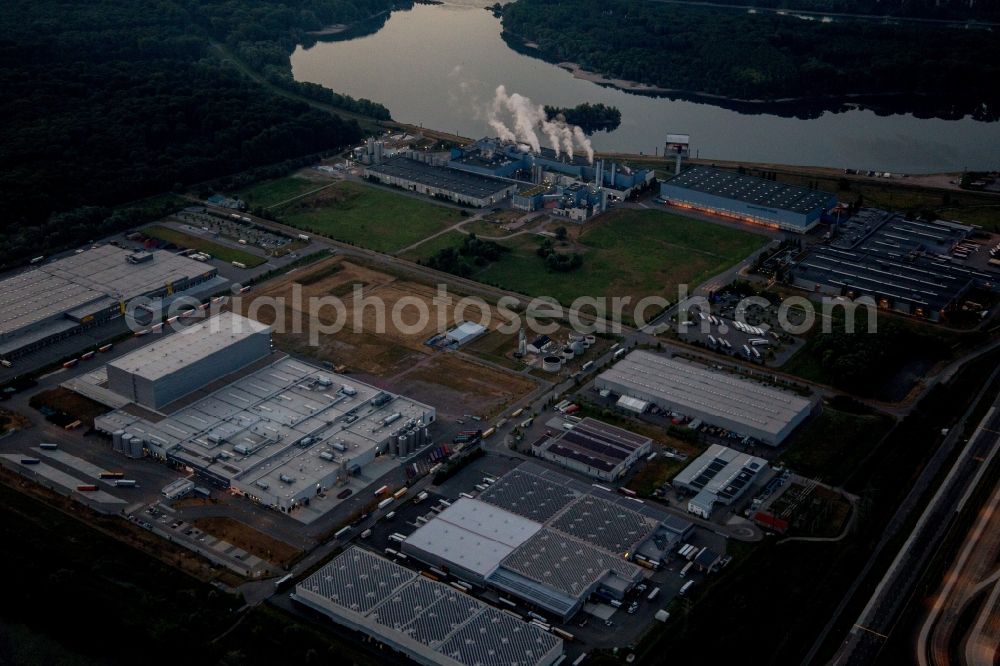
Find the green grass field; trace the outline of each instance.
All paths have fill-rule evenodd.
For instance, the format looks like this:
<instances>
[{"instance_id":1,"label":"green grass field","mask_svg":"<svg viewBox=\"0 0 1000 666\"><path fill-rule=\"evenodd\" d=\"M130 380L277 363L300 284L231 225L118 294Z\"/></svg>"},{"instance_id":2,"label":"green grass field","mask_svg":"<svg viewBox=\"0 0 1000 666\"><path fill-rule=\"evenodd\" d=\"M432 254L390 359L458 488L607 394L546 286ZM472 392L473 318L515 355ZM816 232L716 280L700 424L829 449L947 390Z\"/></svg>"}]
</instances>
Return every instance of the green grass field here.
<instances>
[{"instance_id":1,"label":"green grass field","mask_svg":"<svg viewBox=\"0 0 1000 666\"><path fill-rule=\"evenodd\" d=\"M422 243L410 250L399 255L402 258L412 261L424 261L441 250L451 247L458 247L462 242L466 235L458 231L453 230Z\"/></svg>"},{"instance_id":2,"label":"green grass field","mask_svg":"<svg viewBox=\"0 0 1000 666\"><path fill-rule=\"evenodd\" d=\"M326 186L332 185L335 181L323 180L314 180L296 175L292 175L282 178L263 182L248 188L237 193L238 198L242 199L251 208L261 207L268 208L293 198Z\"/></svg>"},{"instance_id":3,"label":"green grass field","mask_svg":"<svg viewBox=\"0 0 1000 666\"><path fill-rule=\"evenodd\" d=\"M457 210L382 189L354 182L341 182L314 195L293 202L276 210L281 221L310 232L382 252L396 252L461 220L461 213Z\"/></svg>"},{"instance_id":4,"label":"green grass field","mask_svg":"<svg viewBox=\"0 0 1000 666\"><path fill-rule=\"evenodd\" d=\"M609 213L589 225L578 238L578 250L583 256L583 267L568 273L549 272L535 252L541 240L536 236L524 235L503 243L511 247L513 251L475 276L479 280L531 295L550 295L565 304L580 296L631 296L635 299L650 295L662 295L672 302L677 300L677 285L688 283L691 290L700 283L732 266L767 243L767 237L745 231L660 211L628 209Z\"/></svg>"},{"instance_id":5,"label":"green grass field","mask_svg":"<svg viewBox=\"0 0 1000 666\"><path fill-rule=\"evenodd\" d=\"M192 249L209 254L213 257L228 262L240 262L251 268L261 265L267 260L262 257L217 243L210 240L159 225L152 225L141 230L148 236L170 243L182 248Z\"/></svg>"},{"instance_id":6,"label":"green grass field","mask_svg":"<svg viewBox=\"0 0 1000 666\"><path fill-rule=\"evenodd\" d=\"M801 475L837 485L843 482L888 430L892 423L892 418L884 414L859 415L837 410L827 406L823 412L794 436L780 460Z\"/></svg>"}]
</instances>

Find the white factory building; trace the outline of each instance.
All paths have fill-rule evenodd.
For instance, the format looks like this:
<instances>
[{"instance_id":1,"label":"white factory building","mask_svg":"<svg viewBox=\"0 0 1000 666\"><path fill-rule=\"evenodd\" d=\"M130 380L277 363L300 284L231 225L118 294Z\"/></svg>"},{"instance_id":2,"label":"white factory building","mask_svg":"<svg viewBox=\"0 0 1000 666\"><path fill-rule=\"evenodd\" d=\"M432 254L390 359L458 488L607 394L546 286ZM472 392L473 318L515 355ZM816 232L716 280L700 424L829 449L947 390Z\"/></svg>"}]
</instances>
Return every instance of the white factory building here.
<instances>
[{"instance_id":1,"label":"white factory building","mask_svg":"<svg viewBox=\"0 0 1000 666\"><path fill-rule=\"evenodd\" d=\"M117 409L95 419L95 429L110 436L115 450L134 457L149 455L187 467L219 486L231 488L268 506L287 511L324 491L345 483L381 455L405 459L430 442L428 427L435 419L434 408L270 350L270 328L228 311L146 346L108 365L104 392Z\"/></svg>"},{"instance_id":2,"label":"white factory building","mask_svg":"<svg viewBox=\"0 0 1000 666\"><path fill-rule=\"evenodd\" d=\"M270 354L271 350L270 326L228 312L222 314L146 345L107 364L109 389L144 407L157 409L249 364Z\"/></svg>"},{"instance_id":3,"label":"white factory building","mask_svg":"<svg viewBox=\"0 0 1000 666\"><path fill-rule=\"evenodd\" d=\"M620 406L641 413L653 405L667 412L677 412L755 439L772 446L778 446L809 416L814 406L812 402L797 395L690 362L642 350L636 350L597 377L595 387L621 397Z\"/></svg>"}]
</instances>

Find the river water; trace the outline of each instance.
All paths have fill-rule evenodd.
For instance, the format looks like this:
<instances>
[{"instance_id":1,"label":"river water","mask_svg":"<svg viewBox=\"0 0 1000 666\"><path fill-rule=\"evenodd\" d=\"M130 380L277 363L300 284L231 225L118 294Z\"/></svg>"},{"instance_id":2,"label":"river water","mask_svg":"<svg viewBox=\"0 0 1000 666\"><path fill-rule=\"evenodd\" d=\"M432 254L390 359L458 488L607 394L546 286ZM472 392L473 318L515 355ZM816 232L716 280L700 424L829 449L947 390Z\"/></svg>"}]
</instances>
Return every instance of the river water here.
<instances>
[{"instance_id":1,"label":"river water","mask_svg":"<svg viewBox=\"0 0 1000 666\"><path fill-rule=\"evenodd\" d=\"M763 113L746 113L698 101L674 100L633 94L580 79L560 67L512 50L501 38L500 21L483 8L485 0L457 0L469 4L417 5L410 10L394 12L374 34L298 47L291 57L295 79L314 82L355 97L366 97L388 106L394 119L474 138L494 134L487 123L486 113L497 86L503 84L508 93L521 93L536 103L568 107L584 102L603 102L621 109L622 125L612 133L596 133L591 139L598 150L652 154L662 147L666 133L690 133L692 153L704 158L853 168L908 173L1000 168L1000 122L918 118L911 114L880 115L858 107L823 112L817 117L806 119Z\"/></svg>"}]
</instances>

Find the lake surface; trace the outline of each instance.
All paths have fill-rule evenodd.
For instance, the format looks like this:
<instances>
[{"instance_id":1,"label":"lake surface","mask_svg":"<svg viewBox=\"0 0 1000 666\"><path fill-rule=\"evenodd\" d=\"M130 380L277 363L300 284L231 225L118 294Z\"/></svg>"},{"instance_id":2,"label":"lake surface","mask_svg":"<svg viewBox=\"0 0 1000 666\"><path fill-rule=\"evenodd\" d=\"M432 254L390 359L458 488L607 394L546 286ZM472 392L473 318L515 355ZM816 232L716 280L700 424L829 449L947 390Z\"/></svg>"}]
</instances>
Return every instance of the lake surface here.
<instances>
[{"instance_id":1,"label":"lake surface","mask_svg":"<svg viewBox=\"0 0 1000 666\"><path fill-rule=\"evenodd\" d=\"M622 125L612 133L596 133L591 139L597 150L652 154L661 149L667 133L690 133L692 153L704 158L840 167L911 173L1000 168L1000 122L916 118L912 114L879 115L871 110L852 108L805 119L762 113L744 113L706 103L635 95L579 79L560 67L512 50L501 38L501 22L484 8L485 0L463 0L469 4L417 5L410 10L394 12L375 34L297 48L291 58L295 79L314 82L355 97L365 97L387 105L394 119L474 138L494 134L487 122L487 113L497 85L530 98L534 103L569 107L583 102L612 104L622 110Z\"/></svg>"}]
</instances>

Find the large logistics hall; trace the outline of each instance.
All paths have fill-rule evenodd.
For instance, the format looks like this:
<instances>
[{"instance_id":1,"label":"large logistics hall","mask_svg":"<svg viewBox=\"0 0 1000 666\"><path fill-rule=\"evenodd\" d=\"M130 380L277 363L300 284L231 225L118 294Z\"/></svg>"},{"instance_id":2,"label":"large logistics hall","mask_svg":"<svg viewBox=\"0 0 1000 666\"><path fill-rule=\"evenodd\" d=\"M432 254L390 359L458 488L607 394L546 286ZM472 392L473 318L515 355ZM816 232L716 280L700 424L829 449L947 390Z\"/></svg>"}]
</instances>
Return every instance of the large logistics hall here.
<instances>
[{"instance_id":1,"label":"large logistics hall","mask_svg":"<svg viewBox=\"0 0 1000 666\"><path fill-rule=\"evenodd\" d=\"M481 208L495 205L511 196L520 186L516 183L465 172L416 160L403 156L397 156L375 165L367 166L363 173L366 178L374 179L383 184L390 185L425 195L445 198L455 202Z\"/></svg>"},{"instance_id":2,"label":"large logistics hall","mask_svg":"<svg viewBox=\"0 0 1000 666\"><path fill-rule=\"evenodd\" d=\"M813 247L791 270L793 284L806 290L838 296L869 296L882 308L937 321L973 287L995 288L1000 281L997 275L968 265L960 258L952 255L952 250L974 233L973 227L946 221L907 220L901 214L875 209L864 209L837 228L836 235L829 243Z\"/></svg>"},{"instance_id":3,"label":"large logistics hall","mask_svg":"<svg viewBox=\"0 0 1000 666\"><path fill-rule=\"evenodd\" d=\"M595 387L627 399L621 404L637 411L644 411L653 405L665 411L676 412L756 439L771 446L779 446L812 411L813 403L796 395L689 362L642 350L635 350L596 378Z\"/></svg>"},{"instance_id":4,"label":"large logistics hall","mask_svg":"<svg viewBox=\"0 0 1000 666\"><path fill-rule=\"evenodd\" d=\"M426 578L379 555L352 546L296 586L292 599L325 615L341 625L371 637L420 664L431 666L550 666L563 656L563 641L549 632L486 604L446 584Z\"/></svg>"},{"instance_id":5,"label":"large logistics hall","mask_svg":"<svg viewBox=\"0 0 1000 666\"><path fill-rule=\"evenodd\" d=\"M650 453L652 443L651 439L588 417L576 424L571 430L565 431L553 438L545 437L533 447L533 454L578 472L606 481L616 481L636 462Z\"/></svg>"},{"instance_id":6,"label":"large logistics hall","mask_svg":"<svg viewBox=\"0 0 1000 666\"><path fill-rule=\"evenodd\" d=\"M694 527L687 521L531 463L523 463L491 484L476 498L461 498L407 537L400 547L405 554L433 567L442 568L473 585L492 587L566 621L580 610L591 594L597 593L609 599L620 599L643 578L643 569L631 561L638 558L657 563Z\"/></svg>"},{"instance_id":7,"label":"large logistics hall","mask_svg":"<svg viewBox=\"0 0 1000 666\"><path fill-rule=\"evenodd\" d=\"M380 455L403 459L430 443L428 427L435 419L434 408L271 351L269 327L227 311L125 356L108 365L107 380L89 391L89 396L119 408L95 419L95 429L112 437L114 449L135 457L150 455L188 467L221 487L228 487L276 509L287 511L358 474ZM205 381L214 367L216 380Z\"/></svg>"},{"instance_id":8,"label":"large logistics hall","mask_svg":"<svg viewBox=\"0 0 1000 666\"><path fill-rule=\"evenodd\" d=\"M837 204L837 198L830 193L780 183L773 181L706 166L692 166L661 184L660 197L672 205L690 208L794 233L806 233L819 224L823 215Z\"/></svg>"},{"instance_id":9,"label":"large logistics hall","mask_svg":"<svg viewBox=\"0 0 1000 666\"><path fill-rule=\"evenodd\" d=\"M218 278L216 269L183 256L164 251L135 252L110 245L102 245L30 269L0 280L0 358L14 359L122 315L128 302L140 296L154 298L177 294L201 285L223 288L225 281Z\"/></svg>"}]
</instances>

